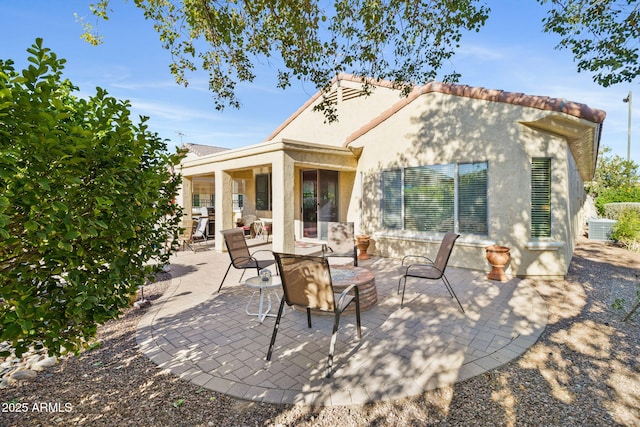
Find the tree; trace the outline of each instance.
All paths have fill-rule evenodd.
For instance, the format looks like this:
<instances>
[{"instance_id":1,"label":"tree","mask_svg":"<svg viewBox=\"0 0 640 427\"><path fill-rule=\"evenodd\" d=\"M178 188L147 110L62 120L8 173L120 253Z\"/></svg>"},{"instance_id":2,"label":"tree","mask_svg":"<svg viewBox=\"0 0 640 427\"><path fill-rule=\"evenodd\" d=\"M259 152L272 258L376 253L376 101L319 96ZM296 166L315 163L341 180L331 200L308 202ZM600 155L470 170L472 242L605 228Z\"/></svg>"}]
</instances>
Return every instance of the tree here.
<instances>
[{"instance_id":1,"label":"tree","mask_svg":"<svg viewBox=\"0 0 640 427\"><path fill-rule=\"evenodd\" d=\"M179 0L136 0L135 4L144 11L145 17L153 21L164 47L171 51L173 58L170 68L179 83L188 84L184 72L197 70L196 57L200 62L200 67L209 72L209 86L218 110L228 105L240 106L234 90L237 83L254 79L254 63L267 61L279 67L277 87L287 88L293 79L310 80L319 90L328 91L330 82L338 73L348 72L360 77L391 80L407 95L412 83L433 80L458 46L464 30L479 30L487 19L489 9L480 5L480 0L433 1L377 0L334 0L333 8L317 0L245 0L239 1ZM103 0L90 6L95 16L108 19L110 0ZM330 121L336 119L334 105L326 99L319 107ZM84 36L91 43L100 43L91 25L85 23L87 31ZM459 75L454 71L442 77L443 81L456 81ZM370 91L369 80L363 80L363 91Z\"/></svg>"},{"instance_id":2,"label":"tree","mask_svg":"<svg viewBox=\"0 0 640 427\"><path fill-rule=\"evenodd\" d=\"M491 11L479 0L433 1L381 0L334 0L332 4L315 0L248 0L226 1L198 0L135 0L136 6L142 9L146 18L153 21L164 47L171 51L173 58L170 68L178 83L188 85L186 72L201 68L209 73L209 86L217 109L241 104L235 93L236 84L254 80L254 63L269 62L278 68L278 87L287 88L293 79L308 80L326 95L331 80L339 73L350 73L363 78L363 92L368 93L371 88L369 79L388 79L407 96L414 83L423 84L438 77L443 81L456 82L460 76L455 70L440 76L442 68L453 55L465 31L480 31ZM639 21L637 0L537 0L549 9L542 30L562 36L558 48L570 48L577 62L578 70L592 72L597 83L604 86L636 79L640 71L638 60ZM111 0L102 0L89 6L97 19L109 19ZM316 109L323 111L328 121L336 121L335 106L325 96ZM84 38L94 44L102 42L90 23L85 22Z\"/></svg>"},{"instance_id":3,"label":"tree","mask_svg":"<svg viewBox=\"0 0 640 427\"><path fill-rule=\"evenodd\" d=\"M586 71L594 73L593 80L604 87L621 82L633 82L640 74L640 65L638 61L638 42L640 38L640 13L638 0L537 0L542 4L550 4L548 15L544 20L544 31L559 34L562 38L558 47L570 49L577 61L578 71Z\"/></svg>"},{"instance_id":4,"label":"tree","mask_svg":"<svg viewBox=\"0 0 640 427\"><path fill-rule=\"evenodd\" d=\"M147 130L146 117L137 126L131 121L128 101L118 101L99 88L94 96L84 100L73 95L78 89L62 77L65 60L59 59L37 39L29 50L29 66L20 73L15 71L12 60L0 60L0 342L10 341L19 356L30 346L46 347L50 353L59 354L63 347L69 351L78 351L95 334L97 325L116 316L128 305L133 294L152 274L152 259L165 264L173 248L164 249L168 236L176 236L181 211L171 203L180 181L169 169L179 162L179 155L166 153L166 143Z\"/></svg>"},{"instance_id":5,"label":"tree","mask_svg":"<svg viewBox=\"0 0 640 427\"><path fill-rule=\"evenodd\" d=\"M587 192L596 198L607 190L616 189L625 189L636 187L640 182L640 176L638 173L638 165L632 161L628 161L617 155L611 155L612 151L610 147L604 146L599 150L597 166L593 180L586 185Z\"/></svg>"}]
</instances>

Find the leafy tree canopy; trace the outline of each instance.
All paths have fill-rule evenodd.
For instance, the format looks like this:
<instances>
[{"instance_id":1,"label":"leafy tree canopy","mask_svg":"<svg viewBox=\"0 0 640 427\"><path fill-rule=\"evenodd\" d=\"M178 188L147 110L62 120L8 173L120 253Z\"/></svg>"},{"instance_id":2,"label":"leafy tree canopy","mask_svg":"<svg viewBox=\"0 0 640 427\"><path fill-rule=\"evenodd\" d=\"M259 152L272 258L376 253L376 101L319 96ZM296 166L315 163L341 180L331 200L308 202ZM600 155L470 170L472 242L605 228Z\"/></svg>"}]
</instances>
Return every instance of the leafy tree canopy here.
<instances>
[{"instance_id":1,"label":"leafy tree canopy","mask_svg":"<svg viewBox=\"0 0 640 427\"><path fill-rule=\"evenodd\" d=\"M178 83L188 84L186 73L201 68L209 73L209 84L217 108L241 105L234 89L239 82L252 81L255 76L254 64L268 62L278 68L278 87L286 89L294 78L310 81L320 90L327 91L329 83L336 74L344 72L367 78L391 80L406 96L413 82L421 84L435 79L459 46L464 31L480 31L491 11L479 0L436 1L378 0L334 0L330 2L315 0L243 0L225 1L203 0L135 0L135 4L154 25L165 48L174 56L170 68ZM558 48L569 48L576 59L578 70L593 73L595 82L604 86L634 80L640 71L638 60L639 21L638 0L537 0L549 10L542 30L562 36ZM112 0L102 0L89 6L97 19L108 19ZM329 121L336 120L334 106L326 99L316 108L322 110ZM102 41L86 21L84 38L95 45ZM460 75L453 71L443 76L439 80L456 82ZM371 88L365 79L362 89L367 93Z\"/></svg>"},{"instance_id":2,"label":"leafy tree canopy","mask_svg":"<svg viewBox=\"0 0 640 427\"><path fill-rule=\"evenodd\" d=\"M170 69L179 83L186 84L185 72L201 68L209 72L209 84L218 110L228 105L239 107L235 91L236 83L255 79L255 63L268 61L279 67L277 87L287 88L293 79L303 79L311 82L320 90L328 91L328 83L339 73L344 72L367 78L392 80L407 95L411 83L433 80L446 61L454 54L464 31L479 30L487 19L489 10L478 0L434 1L379 0L335 0L331 3L314 0L291 1L271 0L214 1L210 0L136 0L135 4L144 11L145 17L153 21L163 44L174 55ZM95 16L107 19L111 0L104 0L90 6ZM333 105L327 101L320 106L329 120L335 120ZM89 24L85 24L87 31L83 37L93 43L100 43ZM456 81L459 74L452 72L441 79L445 81ZM363 88L366 92L371 88L365 80Z\"/></svg>"},{"instance_id":3,"label":"leafy tree canopy","mask_svg":"<svg viewBox=\"0 0 640 427\"><path fill-rule=\"evenodd\" d=\"M587 191L596 198L607 190L615 190L622 189L626 192L629 189L640 185L640 176L638 170L638 165L633 161L628 161L617 155L612 155L612 151L610 147L604 146L599 150L597 166L593 180L586 185ZM611 200L614 202L618 201L620 202L628 200Z\"/></svg>"},{"instance_id":4,"label":"leafy tree canopy","mask_svg":"<svg viewBox=\"0 0 640 427\"><path fill-rule=\"evenodd\" d=\"M595 82L605 87L618 83L635 81L640 72L640 65L638 61L640 34L640 2L635 0L537 0L543 4L548 4L550 9L544 21L544 31L558 34L562 38L558 47L570 49L576 59L578 70L592 73Z\"/></svg>"},{"instance_id":5,"label":"leafy tree canopy","mask_svg":"<svg viewBox=\"0 0 640 427\"><path fill-rule=\"evenodd\" d=\"M180 211L171 203L180 181L169 169L179 162L179 155L167 153L165 142L147 130L144 117L137 126L130 118L129 103L111 98L101 89L87 100L73 96L78 89L62 77L65 60L59 59L38 40L29 50L28 67L19 73L14 69L12 60L0 60L0 341L10 341L19 355L30 346L45 347L52 353L59 353L63 347L70 351L77 351L94 335L98 324L118 315L121 309L129 305L131 296L151 276L151 259L163 264L167 260L172 248L165 249L166 238L177 234Z\"/></svg>"}]
</instances>

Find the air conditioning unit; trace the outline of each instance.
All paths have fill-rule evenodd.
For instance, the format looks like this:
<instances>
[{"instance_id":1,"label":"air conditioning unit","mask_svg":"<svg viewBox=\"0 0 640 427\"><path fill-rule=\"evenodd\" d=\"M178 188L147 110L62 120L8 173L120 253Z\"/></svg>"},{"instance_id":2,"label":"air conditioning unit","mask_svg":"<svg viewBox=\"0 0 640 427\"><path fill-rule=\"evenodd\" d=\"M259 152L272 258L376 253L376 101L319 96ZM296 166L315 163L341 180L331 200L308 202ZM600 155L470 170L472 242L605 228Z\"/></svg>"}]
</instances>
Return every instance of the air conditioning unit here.
<instances>
[{"instance_id":1,"label":"air conditioning unit","mask_svg":"<svg viewBox=\"0 0 640 427\"><path fill-rule=\"evenodd\" d=\"M590 219L588 222L588 227L589 231L588 235L590 240L612 241L611 235L613 230L613 228L617 221L609 219L600 218L598 219Z\"/></svg>"}]
</instances>

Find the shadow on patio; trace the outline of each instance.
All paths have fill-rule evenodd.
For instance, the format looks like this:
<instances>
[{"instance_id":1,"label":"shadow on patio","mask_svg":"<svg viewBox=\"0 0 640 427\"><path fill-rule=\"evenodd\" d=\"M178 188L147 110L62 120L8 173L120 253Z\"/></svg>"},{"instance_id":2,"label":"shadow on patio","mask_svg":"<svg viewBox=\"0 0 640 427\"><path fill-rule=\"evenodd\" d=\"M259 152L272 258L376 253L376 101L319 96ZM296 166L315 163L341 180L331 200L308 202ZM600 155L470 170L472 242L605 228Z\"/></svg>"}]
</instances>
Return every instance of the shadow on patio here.
<instances>
[{"instance_id":1,"label":"shadow on patio","mask_svg":"<svg viewBox=\"0 0 640 427\"><path fill-rule=\"evenodd\" d=\"M442 283L409 280L403 310L396 290L400 272L398 260L375 257L359 264L374 271L379 303L371 310L362 312L362 340L356 340L355 315L346 313L341 321L335 353L333 379L324 377L333 320L332 316L314 315L312 328L307 328L306 313L285 309L271 363L265 359L275 319L269 316L263 323L245 313L245 307L253 290L238 282L242 271L232 269L219 295L215 294L229 261L228 255L206 250L197 252L181 252L172 258L172 282L165 295L152 306L139 324L137 338L141 351L155 363L177 375L202 387L243 399L273 403L295 403L313 405L349 405L411 396L475 376L506 363L520 355L536 341L546 326L547 312L543 300L530 285L517 279L504 283L488 281L483 273L449 267L447 275L467 313L462 314ZM320 247L300 244L296 251L302 253L312 252ZM257 239L261 249L270 248ZM275 302L271 312L278 311Z\"/></svg>"}]
</instances>

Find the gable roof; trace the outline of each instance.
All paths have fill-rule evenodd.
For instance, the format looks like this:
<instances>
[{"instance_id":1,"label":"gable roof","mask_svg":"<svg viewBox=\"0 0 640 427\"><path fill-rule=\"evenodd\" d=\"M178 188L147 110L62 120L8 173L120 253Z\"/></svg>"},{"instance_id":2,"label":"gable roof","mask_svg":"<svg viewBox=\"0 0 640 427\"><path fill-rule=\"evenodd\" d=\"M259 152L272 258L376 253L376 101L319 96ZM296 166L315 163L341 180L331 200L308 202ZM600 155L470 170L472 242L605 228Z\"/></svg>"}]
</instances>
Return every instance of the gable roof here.
<instances>
[{"instance_id":1,"label":"gable roof","mask_svg":"<svg viewBox=\"0 0 640 427\"><path fill-rule=\"evenodd\" d=\"M434 92L476 99L515 105L562 113L597 124L602 124L606 116L604 111L590 107L585 104L569 101L565 99L531 95L520 93L454 84L435 82L436 81L414 88L406 98L400 100L383 113L361 128L349 135L344 142L344 146L348 146L353 141L375 127L422 95Z\"/></svg>"},{"instance_id":2,"label":"gable roof","mask_svg":"<svg viewBox=\"0 0 640 427\"><path fill-rule=\"evenodd\" d=\"M565 99L531 95L521 93L475 87L464 85L437 82L433 81L421 86L414 87L407 97L401 99L363 126L353 131L343 142L343 146L347 146L356 139L363 135L424 94L435 92L440 93L476 99L510 104L567 114L597 124L602 124L606 115L604 111L590 107L585 104L569 101ZM299 116L323 96L322 92L318 91L264 140L270 141ZM344 81L356 83L363 83L365 79L349 74L340 74L333 79L332 85ZM392 82L387 80L377 81L370 79L366 79L370 85L392 89L394 86ZM333 91L328 96L333 96Z\"/></svg>"}]
</instances>

